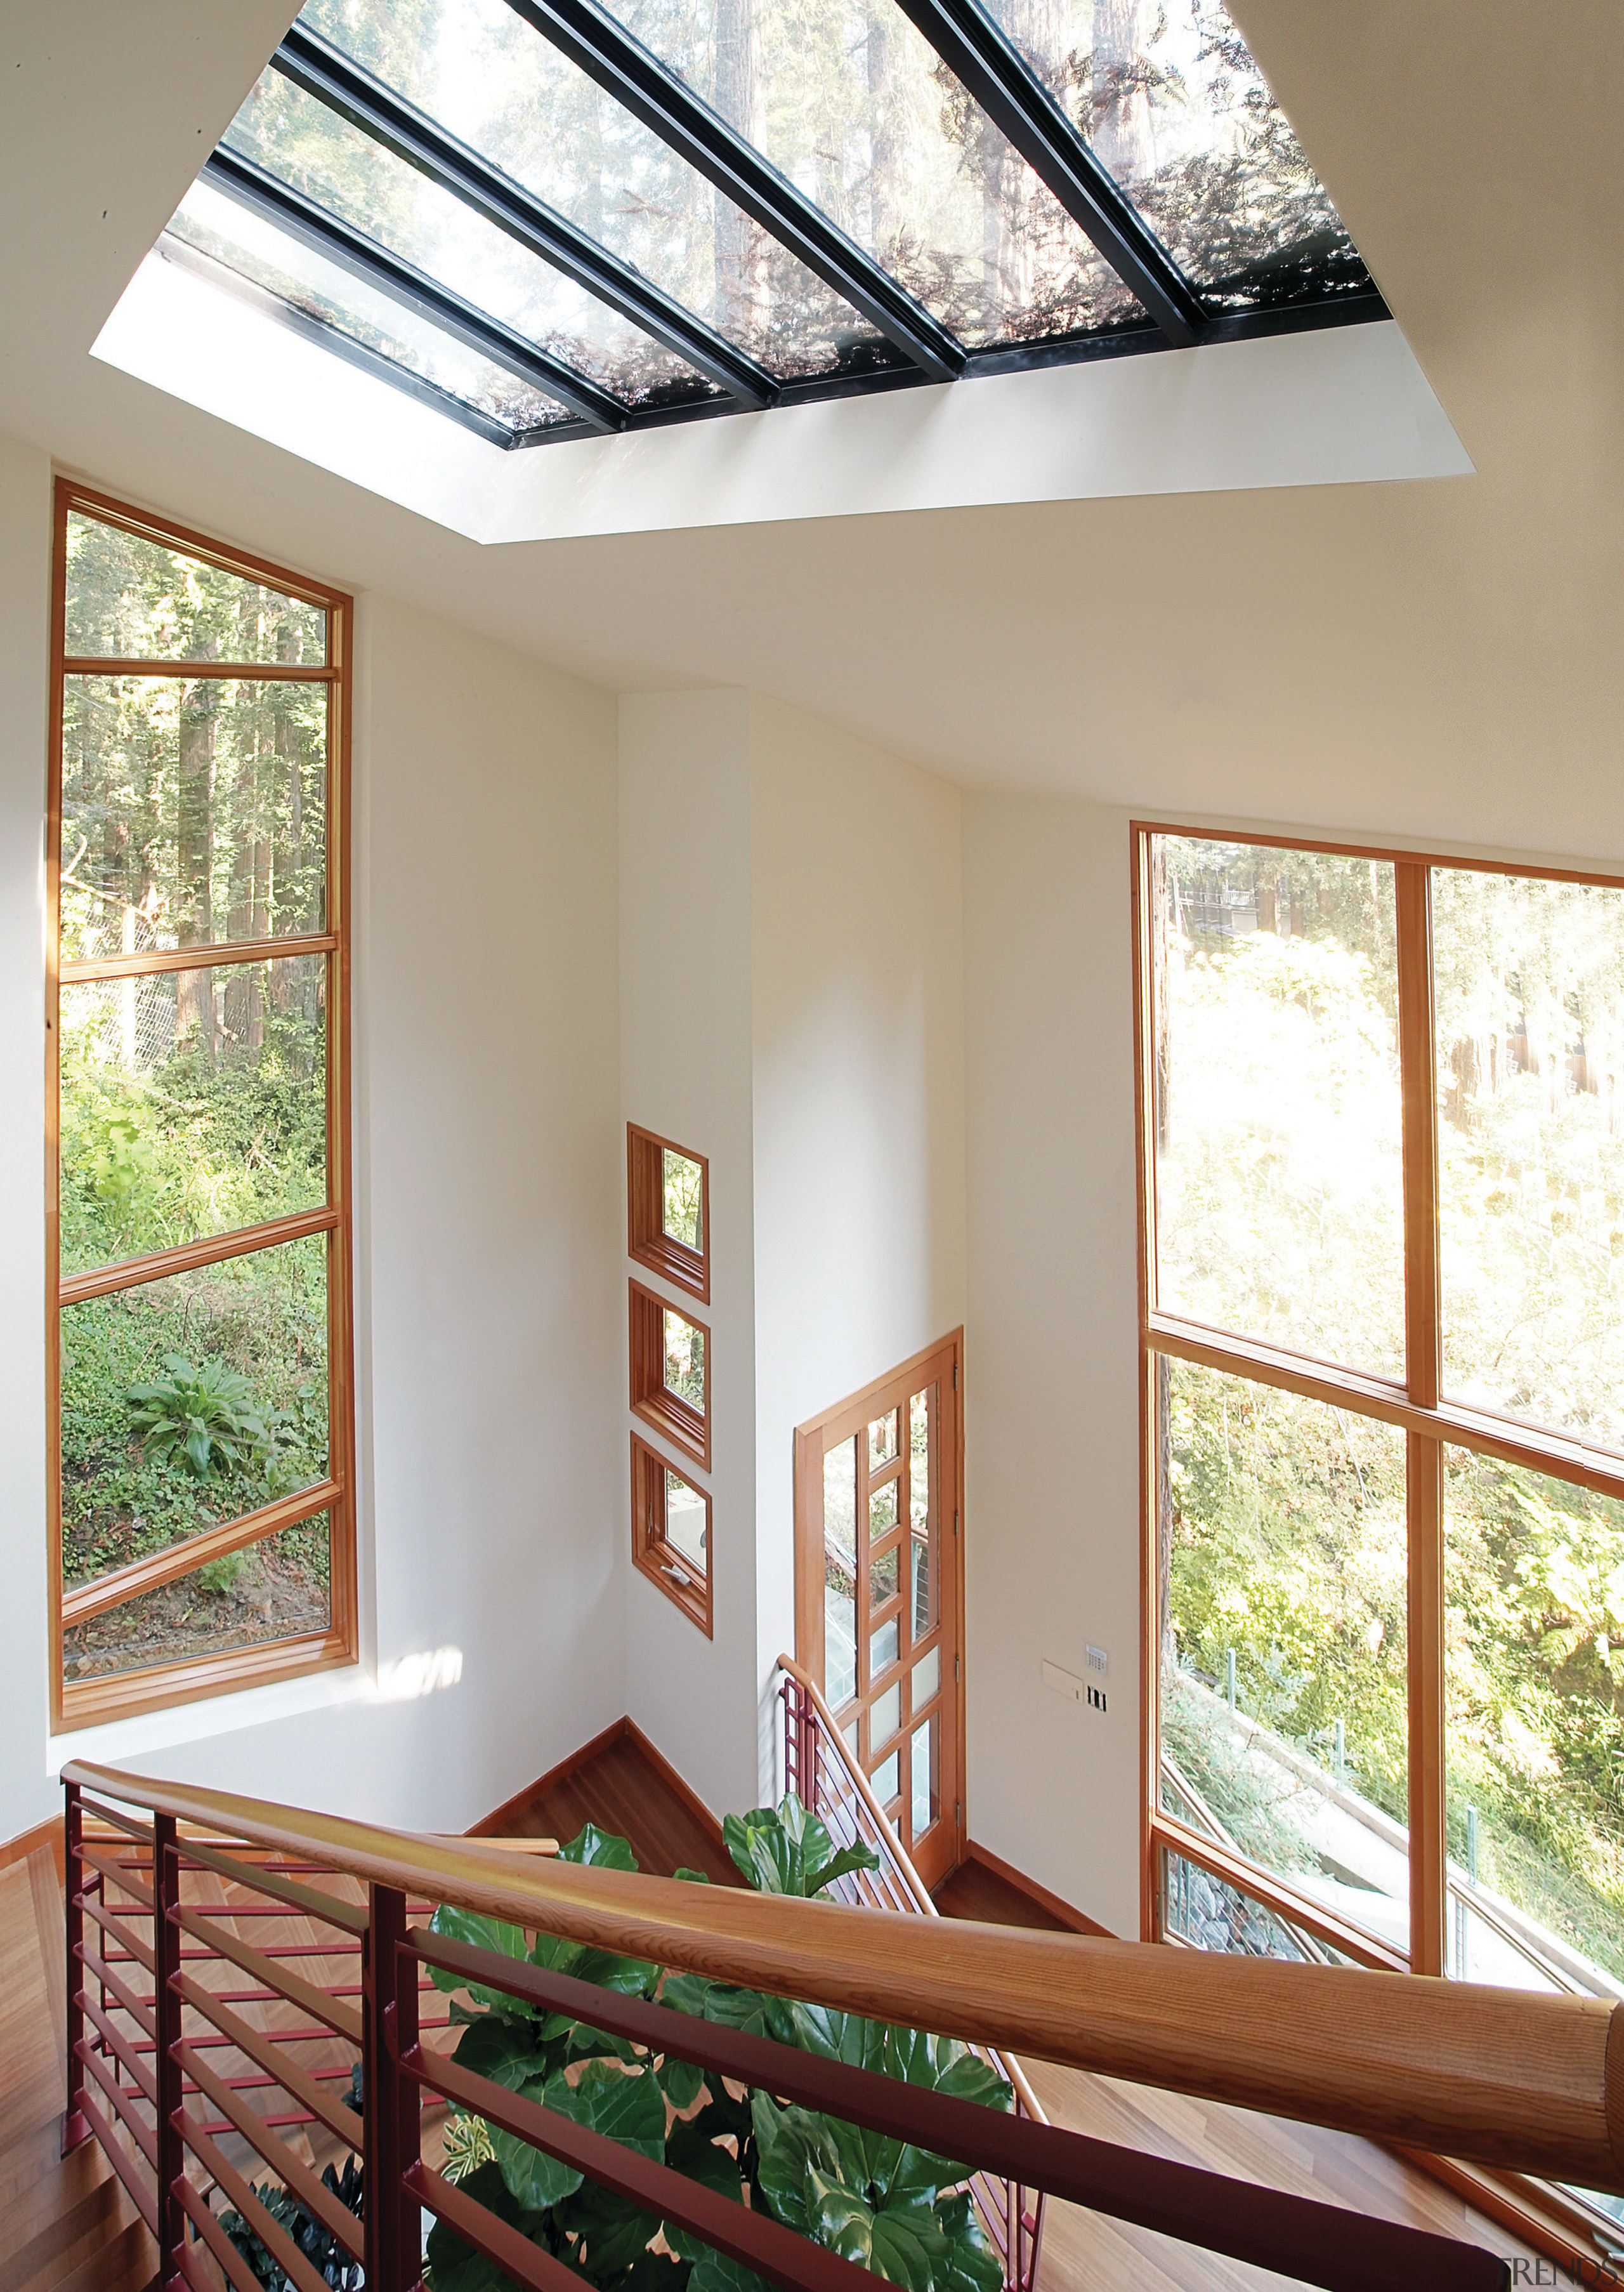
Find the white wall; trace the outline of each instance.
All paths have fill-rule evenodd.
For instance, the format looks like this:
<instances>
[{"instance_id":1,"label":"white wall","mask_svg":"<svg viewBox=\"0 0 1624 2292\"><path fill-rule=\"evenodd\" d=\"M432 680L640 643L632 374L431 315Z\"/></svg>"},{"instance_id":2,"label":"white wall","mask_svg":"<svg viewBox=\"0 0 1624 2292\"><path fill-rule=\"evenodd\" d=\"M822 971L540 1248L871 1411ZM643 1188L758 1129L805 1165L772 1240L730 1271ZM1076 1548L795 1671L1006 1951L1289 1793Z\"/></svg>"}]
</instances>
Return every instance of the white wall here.
<instances>
[{"instance_id":1,"label":"white wall","mask_svg":"<svg viewBox=\"0 0 1624 2292\"><path fill-rule=\"evenodd\" d=\"M621 945L621 1088L623 1118L709 1158L712 1275L711 1303L693 1309L712 1330L712 1472L694 1480L712 1491L712 1640L630 1563L629 1415L624 1324L628 1276L623 1177L617 1245L621 1351L613 1373L621 1424L615 1519L625 1582L625 1708L712 1809L739 1811L755 1803L755 1404L752 1168L749 701L740 691L628 697L620 703ZM659 1281L639 1266L636 1277L655 1289ZM624 1126L616 1150L623 1172Z\"/></svg>"},{"instance_id":2,"label":"white wall","mask_svg":"<svg viewBox=\"0 0 1624 2292\"><path fill-rule=\"evenodd\" d=\"M1139 1553L1135 1185L1129 845L1126 812L1075 802L967 794L964 800L969 1293L966 1424L969 1827L972 1836L1120 1934L1138 1936ZM1108 1711L1103 1718L1042 1686L1044 1658L1081 1676L1089 1642L1110 1655Z\"/></svg>"},{"instance_id":3,"label":"white wall","mask_svg":"<svg viewBox=\"0 0 1624 2292\"><path fill-rule=\"evenodd\" d=\"M609 697L381 595L359 600L355 771L355 1110L363 1665L52 1740L46 1721L43 1310L43 878L50 470L44 456L0 443L0 1179L6 1203L0 1263L0 1838L55 1811L54 1769L71 1752L387 1820L461 1828L618 1715L623 1707L618 1552L624 1499L615 1400L622 1373L610 1266L619 1245L615 703Z\"/></svg>"},{"instance_id":4,"label":"white wall","mask_svg":"<svg viewBox=\"0 0 1624 2292\"><path fill-rule=\"evenodd\" d=\"M32 1825L53 1810L44 1780L43 1751L48 1723L44 1443L44 851L49 639L50 468L46 457L0 436L0 1839Z\"/></svg>"},{"instance_id":5,"label":"white wall","mask_svg":"<svg viewBox=\"0 0 1624 2292\"><path fill-rule=\"evenodd\" d=\"M758 1655L764 1684L780 1652L794 1647L792 1429L953 1330L964 1320L964 1090L960 793L944 781L768 698L751 704L751 825L756 1307ZM771 1785L770 1739L763 1742L763 1786Z\"/></svg>"}]
</instances>

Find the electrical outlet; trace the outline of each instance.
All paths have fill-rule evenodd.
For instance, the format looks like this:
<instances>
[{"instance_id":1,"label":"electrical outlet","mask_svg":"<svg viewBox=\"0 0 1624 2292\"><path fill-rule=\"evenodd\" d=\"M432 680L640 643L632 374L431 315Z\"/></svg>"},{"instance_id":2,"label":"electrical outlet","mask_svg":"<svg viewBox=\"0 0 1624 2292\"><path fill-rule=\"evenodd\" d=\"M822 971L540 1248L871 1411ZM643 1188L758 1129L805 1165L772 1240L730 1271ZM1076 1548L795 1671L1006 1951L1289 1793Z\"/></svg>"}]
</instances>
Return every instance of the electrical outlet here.
<instances>
[{"instance_id":1,"label":"electrical outlet","mask_svg":"<svg viewBox=\"0 0 1624 2292\"><path fill-rule=\"evenodd\" d=\"M1107 1710L1107 1700L1105 1690L1091 1681L1087 1684L1087 1702L1089 1708L1104 1715Z\"/></svg>"}]
</instances>

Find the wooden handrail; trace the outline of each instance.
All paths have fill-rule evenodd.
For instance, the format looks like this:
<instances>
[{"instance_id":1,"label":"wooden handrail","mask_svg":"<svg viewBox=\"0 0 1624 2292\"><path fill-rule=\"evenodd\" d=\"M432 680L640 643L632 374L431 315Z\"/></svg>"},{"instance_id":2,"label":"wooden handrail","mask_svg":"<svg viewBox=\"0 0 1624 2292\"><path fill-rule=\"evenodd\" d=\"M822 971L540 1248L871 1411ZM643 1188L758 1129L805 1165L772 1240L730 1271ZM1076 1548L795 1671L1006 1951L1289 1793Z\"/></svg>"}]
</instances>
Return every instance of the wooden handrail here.
<instances>
[{"instance_id":1,"label":"wooden handrail","mask_svg":"<svg viewBox=\"0 0 1624 2292\"><path fill-rule=\"evenodd\" d=\"M899 1951L896 1915L575 1865L362 1823L72 1761L63 1780L176 1820L202 1823L385 1887L448 1902L623 1954L1056 2062L1564 2181L1624 2191L1624 2006L1408 1976L1170 1950L1154 1946L940 1919L920 1925Z\"/></svg>"}]
</instances>

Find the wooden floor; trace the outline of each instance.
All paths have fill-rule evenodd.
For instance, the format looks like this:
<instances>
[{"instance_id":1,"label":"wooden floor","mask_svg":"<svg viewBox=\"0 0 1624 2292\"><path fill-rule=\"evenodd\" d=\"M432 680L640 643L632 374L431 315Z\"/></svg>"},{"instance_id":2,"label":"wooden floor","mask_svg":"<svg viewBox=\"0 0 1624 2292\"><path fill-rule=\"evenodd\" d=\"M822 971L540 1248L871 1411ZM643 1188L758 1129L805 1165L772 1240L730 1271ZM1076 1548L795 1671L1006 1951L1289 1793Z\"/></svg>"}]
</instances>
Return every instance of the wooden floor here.
<instances>
[{"instance_id":1,"label":"wooden floor","mask_svg":"<svg viewBox=\"0 0 1624 2292\"><path fill-rule=\"evenodd\" d=\"M1045 1931L1068 1932L1067 1924L1027 1893L978 1860L967 1860L950 1875L932 1897L941 1916L966 1920Z\"/></svg>"},{"instance_id":2,"label":"wooden floor","mask_svg":"<svg viewBox=\"0 0 1624 2292\"><path fill-rule=\"evenodd\" d=\"M727 1851L719 1820L707 1811L639 1731L623 1720L472 1828L472 1834L551 1836L566 1844L589 1821L628 1839L642 1872L668 1876L682 1867L703 1870L714 1884L743 1884Z\"/></svg>"},{"instance_id":3,"label":"wooden floor","mask_svg":"<svg viewBox=\"0 0 1624 2292\"><path fill-rule=\"evenodd\" d=\"M62 1902L52 1853L44 1848L0 1871L0 2292L142 2292L157 2267L157 2248L96 2144L87 2142L65 2161L60 2154L66 2055L66 1968Z\"/></svg>"}]
</instances>

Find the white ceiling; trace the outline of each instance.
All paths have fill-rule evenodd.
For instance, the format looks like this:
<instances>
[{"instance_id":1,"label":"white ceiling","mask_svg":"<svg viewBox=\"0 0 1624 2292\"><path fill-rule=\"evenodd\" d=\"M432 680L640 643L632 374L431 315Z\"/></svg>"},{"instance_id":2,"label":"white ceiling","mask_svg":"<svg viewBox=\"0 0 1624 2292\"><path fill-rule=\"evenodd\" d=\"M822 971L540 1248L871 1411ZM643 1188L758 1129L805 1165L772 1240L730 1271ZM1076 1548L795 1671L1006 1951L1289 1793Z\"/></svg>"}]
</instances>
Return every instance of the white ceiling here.
<instances>
[{"instance_id":1,"label":"white ceiling","mask_svg":"<svg viewBox=\"0 0 1624 2292\"><path fill-rule=\"evenodd\" d=\"M0 16L0 157L7 223L0 250L0 424L81 473L343 583L384 588L602 683L623 689L747 682L970 783L1064 790L1113 801L1614 858L1624 856L1618 622L1624 534L1620 380L1624 379L1624 9L1595 0L1238 0L1234 8L1475 466L1475 476L1395 483L1101 499L688 529L480 547L91 359L88 346L293 12L287 0L9 0Z\"/></svg>"}]
</instances>

